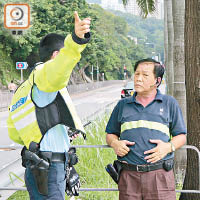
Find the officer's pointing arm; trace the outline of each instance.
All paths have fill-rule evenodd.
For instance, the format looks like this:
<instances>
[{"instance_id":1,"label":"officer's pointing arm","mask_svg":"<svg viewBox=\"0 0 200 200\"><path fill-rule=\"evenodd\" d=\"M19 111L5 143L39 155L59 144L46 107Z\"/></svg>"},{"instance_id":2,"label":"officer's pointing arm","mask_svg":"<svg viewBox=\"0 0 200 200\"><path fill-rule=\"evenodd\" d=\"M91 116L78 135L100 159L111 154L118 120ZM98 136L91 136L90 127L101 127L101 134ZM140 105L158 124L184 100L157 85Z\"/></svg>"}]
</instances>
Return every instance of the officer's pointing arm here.
<instances>
[{"instance_id":1,"label":"officer's pointing arm","mask_svg":"<svg viewBox=\"0 0 200 200\"><path fill-rule=\"evenodd\" d=\"M80 19L77 12L75 12L74 15L75 20L75 24L74 33L71 34L73 35L68 35L65 39L64 43L64 47L63 47L55 58L37 67L35 72L34 73L34 81L39 89L46 92L54 92L66 87L73 69L81 57L81 52L83 51L90 39L90 18L86 18L83 20Z\"/></svg>"}]
</instances>

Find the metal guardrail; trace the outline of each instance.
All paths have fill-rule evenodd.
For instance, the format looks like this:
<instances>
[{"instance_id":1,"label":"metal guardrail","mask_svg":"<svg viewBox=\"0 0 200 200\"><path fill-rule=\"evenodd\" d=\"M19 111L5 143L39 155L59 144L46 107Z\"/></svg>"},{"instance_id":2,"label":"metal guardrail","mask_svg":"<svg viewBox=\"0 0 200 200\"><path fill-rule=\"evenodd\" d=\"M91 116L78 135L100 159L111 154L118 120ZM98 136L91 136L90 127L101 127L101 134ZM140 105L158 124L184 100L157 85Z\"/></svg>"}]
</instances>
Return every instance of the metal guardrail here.
<instances>
[{"instance_id":1,"label":"metal guardrail","mask_svg":"<svg viewBox=\"0 0 200 200\"><path fill-rule=\"evenodd\" d=\"M7 111L8 109L8 105L9 107L13 94L11 92L6 90L7 91L0 91L0 111Z\"/></svg>"},{"instance_id":2,"label":"metal guardrail","mask_svg":"<svg viewBox=\"0 0 200 200\"><path fill-rule=\"evenodd\" d=\"M112 188L80 188L79 191L100 191L98 192L105 191L118 191L118 189ZM25 191L28 190L24 187L0 187L0 190L14 190ZM200 194L200 190L176 190L177 193L193 193Z\"/></svg>"},{"instance_id":3,"label":"metal guardrail","mask_svg":"<svg viewBox=\"0 0 200 200\"><path fill-rule=\"evenodd\" d=\"M197 147L190 145L185 145L180 149L192 149L196 151L198 155L199 161L198 163L199 167L199 190L176 190L177 193L193 193L200 194L200 152ZM114 188L80 188L80 191L118 191L118 189ZM110 146L106 145L74 145L71 147L80 148L111 148ZM0 152L3 151L10 151L20 149L22 149L22 146L18 146L20 145L16 146L0 146ZM18 190L25 191L27 190L26 187L0 187L0 190Z\"/></svg>"}]
</instances>

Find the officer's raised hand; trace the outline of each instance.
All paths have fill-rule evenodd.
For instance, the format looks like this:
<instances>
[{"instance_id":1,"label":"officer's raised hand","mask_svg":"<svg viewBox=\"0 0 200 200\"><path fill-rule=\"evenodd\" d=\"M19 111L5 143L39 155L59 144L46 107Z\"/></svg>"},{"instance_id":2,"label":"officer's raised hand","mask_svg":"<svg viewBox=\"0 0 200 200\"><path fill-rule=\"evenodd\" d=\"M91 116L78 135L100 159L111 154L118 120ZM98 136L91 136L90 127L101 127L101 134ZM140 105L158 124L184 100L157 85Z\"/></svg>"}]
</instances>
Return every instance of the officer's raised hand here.
<instances>
[{"instance_id":1,"label":"officer's raised hand","mask_svg":"<svg viewBox=\"0 0 200 200\"><path fill-rule=\"evenodd\" d=\"M82 20L79 17L77 11L74 12L75 24L75 32L76 36L78 36L80 38L84 38L85 34L89 32L90 32L90 26L91 18L86 18Z\"/></svg>"}]
</instances>

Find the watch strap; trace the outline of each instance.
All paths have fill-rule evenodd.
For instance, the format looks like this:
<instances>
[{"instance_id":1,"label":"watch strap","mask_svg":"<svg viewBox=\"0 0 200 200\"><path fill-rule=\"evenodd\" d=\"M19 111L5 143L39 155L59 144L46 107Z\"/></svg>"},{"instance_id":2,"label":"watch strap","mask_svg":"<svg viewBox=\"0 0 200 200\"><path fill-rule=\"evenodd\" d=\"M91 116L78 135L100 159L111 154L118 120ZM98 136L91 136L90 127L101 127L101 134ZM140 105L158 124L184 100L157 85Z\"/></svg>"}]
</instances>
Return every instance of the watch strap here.
<instances>
[{"instance_id":1,"label":"watch strap","mask_svg":"<svg viewBox=\"0 0 200 200\"><path fill-rule=\"evenodd\" d=\"M169 142L171 145L171 152L175 152L176 149L172 141L169 141Z\"/></svg>"}]
</instances>

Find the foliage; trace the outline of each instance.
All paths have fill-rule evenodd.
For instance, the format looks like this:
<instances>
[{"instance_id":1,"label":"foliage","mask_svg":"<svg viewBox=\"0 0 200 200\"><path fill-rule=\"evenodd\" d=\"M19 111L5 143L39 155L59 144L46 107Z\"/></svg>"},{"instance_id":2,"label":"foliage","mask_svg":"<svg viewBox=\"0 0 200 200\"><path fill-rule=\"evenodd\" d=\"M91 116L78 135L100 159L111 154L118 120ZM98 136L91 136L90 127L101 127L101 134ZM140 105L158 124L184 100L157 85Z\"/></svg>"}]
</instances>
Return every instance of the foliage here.
<instances>
[{"instance_id":1,"label":"foliage","mask_svg":"<svg viewBox=\"0 0 200 200\"><path fill-rule=\"evenodd\" d=\"M0 64L1 62L0 68L0 72L1 82L3 85L7 85L11 80L13 80L13 77L11 76L12 72L18 80L21 77L17 75L17 72L14 72L13 69L14 64L12 60L5 52L5 49L3 52L2 45L1 43L0 45ZM15 82L17 81L15 80L13 81Z\"/></svg>"},{"instance_id":2,"label":"foliage","mask_svg":"<svg viewBox=\"0 0 200 200\"><path fill-rule=\"evenodd\" d=\"M31 27L27 30L25 32L23 36L17 36L13 37L7 30L3 28L3 21L1 22L0 33L0 39L1 43L0 47L7 56L10 57L13 63L20 61L27 61L30 67L35 63L39 61L38 48L39 43L42 37L49 33L54 32L61 34L65 36L73 31L74 21L73 12L76 10L79 14L81 19L90 16L92 20L91 29L92 37L91 41L82 54L82 59L75 69L77 72L80 68L84 68L87 75L90 75L92 64L94 67L94 73L97 73L97 66L98 64L100 73L104 72L105 76L105 79L123 79L123 66L127 66L128 73L130 76L133 72L133 66L136 61L137 60L147 56L147 54L143 49L148 49L140 45L136 45L133 40L127 37L128 34L131 35L130 31L134 33L137 32L145 37L146 33L142 31L145 27L138 28L137 30L129 26L125 19L110 12L103 10L100 6L94 5L89 5L83 0L64 1L52 0L49 1L45 0L16 0L16 2L27 2L31 7ZM9 1L7 0L0 0L1 14L3 14L3 5ZM12 72L15 71L15 65L12 65ZM157 32L154 36L150 37L157 37ZM138 26L143 24L138 22ZM6 68L5 64L2 68ZM10 76L13 78L14 74Z\"/></svg>"},{"instance_id":3,"label":"foliage","mask_svg":"<svg viewBox=\"0 0 200 200\"><path fill-rule=\"evenodd\" d=\"M31 23L31 27L25 32L23 36L17 36L13 37L8 30L3 29L3 22L1 22L0 33L0 39L2 47L7 55L12 58L13 62L22 61L28 61L29 66L32 66L35 62L39 61L38 58L38 46L40 41L43 36L51 32L56 32L63 35L66 35L73 30L73 13L76 9L82 17L82 9L87 7L85 1L77 1L79 0L67 2L66 5L62 5L56 0L47 1L45 0L23 0L15 2L23 2L28 3L31 7L31 16L32 20ZM1 9L4 4L10 2L7 0L4 1L0 0ZM3 8L0 13L3 14ZM13 71L15 67L13 64Z\"/></svg>"},{"instance_id":4,"label":"foliage","mask_svg":"<svg viewBox=\"0 0 200 200\"><path fill-rule=\"evenodd\" d=\"M123 66L126 65L128 70L132 73L133 71L132 65L135 63L134 57L130 58L130 53L134 54L138 51L142 58L144 52L136 46L133 41L127 38L127 34L129 29L127 23L121 18L107 11L103 10L100 6L95 5L91 7L91 15L94 29L92 29L92 35L93 37L91 42L87 49L84 51L83 55L82 64L85 61L89 63L89 66L94 65L98 65L100 69L100 72L104 72L107 79L121 79L123 76ZM88 57L90 59L84 59Z\"/></svg>"},{"instance_id":5,"label":"foliage","mask_svg":"<svg viewBox=\"0 0 200 200\"><path fill-rule=\"evenodd\" d=\"M117 186L108 174L105 169L106 165L113 162L116 158L113 150L107 148L101 149L103 148L85 148L83 149L77 149L77 153L79 157L79 162L76 167L76 169L80 175L81 179L82 188L117 188ZM87 134L87 139L84 143L86 145L106 145L105 137L106 139L105 127L108 121L110 115L110 111L108 111L97 118L92 124L88 126L86 130ZM117 199L119 193L115 191L113 192L89 192L80 192L80 199L101 200L106 200ZM73 143L73 145L82 145L83 143L83 139L78 137Z\"/></svg>"},{"instance_id":6,"label":"foliage","mask_svg":"<svg viewBox=\"0 0 200 200\"><path fill-rule=\"evenodd\" d=\"M137 38L138 42L143 48L148 57L153 57L152 52L156 52L153 54L156 55L160 54L162 59L161 59L163 62L164 58L164 21L162 20L153 18L141 19L141 17L132 15L128 13L123 13L119 11L111 11L116 15L122 17L128 24L130 28L128 35L132 36Z\"/></svg>"}]
</instances>

